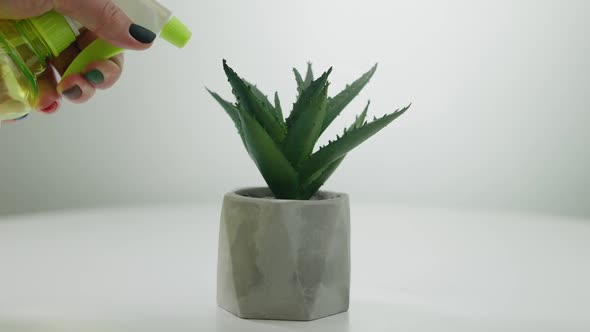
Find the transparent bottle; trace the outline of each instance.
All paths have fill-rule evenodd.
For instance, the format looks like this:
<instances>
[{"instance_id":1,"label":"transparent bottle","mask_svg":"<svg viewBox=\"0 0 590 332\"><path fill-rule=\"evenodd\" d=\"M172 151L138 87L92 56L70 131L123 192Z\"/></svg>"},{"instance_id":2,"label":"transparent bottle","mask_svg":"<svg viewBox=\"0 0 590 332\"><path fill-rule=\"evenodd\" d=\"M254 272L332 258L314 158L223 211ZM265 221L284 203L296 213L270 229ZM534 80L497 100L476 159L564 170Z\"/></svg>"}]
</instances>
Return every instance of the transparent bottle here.
<instances>
[{"instance_id":1,"label":"transparent bottle","mask_svg":"<svg viewBox=\"0 0 590 332\"><path fill-rule=\"evenodd\" d=\"M10 120L19 118L28 114L29 110L36 107L38 94L37 79L47 68L47 60L53 56L51 49L47 44L32 20L13 21L7 20L0 20L0 120Z\"/></svg>"},{"instance_id":2,"label":"transparent bottle","mask_svg":"<svg viewBox=\"0 0 590 332\"><path fill-rule=\"evenodd\" d=\"M76 39L82 26L74 20L52 11L39 17L17 21L11 20L0 20L0 121L12 120L24 117L32 110L37 108L39 93L37 81L41 74L48 69L48 62L52 57L56 57L73 43ZM133 21L159 34L161 38L180 48L185 46L191 37L191 32L176 17L172 17L171 12L160 4L153 0L113 0ZM120 48L112 46L103 40L98 39L80 53L63 75L79 73L89 64L95 61L110 58L122 52Z\"/></svg>"}]
</instances>

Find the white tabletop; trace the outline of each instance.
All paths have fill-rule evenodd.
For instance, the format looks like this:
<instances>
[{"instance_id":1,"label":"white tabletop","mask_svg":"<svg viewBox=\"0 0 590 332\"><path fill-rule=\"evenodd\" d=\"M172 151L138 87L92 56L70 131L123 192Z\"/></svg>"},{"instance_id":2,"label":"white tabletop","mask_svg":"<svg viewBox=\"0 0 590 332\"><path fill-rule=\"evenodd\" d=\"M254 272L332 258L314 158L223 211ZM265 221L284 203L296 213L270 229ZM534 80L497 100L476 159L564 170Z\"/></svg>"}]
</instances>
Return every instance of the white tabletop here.
<instances>
[{"instance_id":1,"label":"white tabletop","mask_svg":"<svg viewBox=\"0 0 590 332\"><path fill-rule=\"evenodd\" d=\"M58 212L0 219L0 332L98 331L102 332L201 331L463 331L590 331L590 220L442 210L402 209L353 205L352 251L353 257L351 309L348 313L309 323L240 320L216 308L215 292L217 237L219 206L176 206Z\"/></svg>"}]
</instances>

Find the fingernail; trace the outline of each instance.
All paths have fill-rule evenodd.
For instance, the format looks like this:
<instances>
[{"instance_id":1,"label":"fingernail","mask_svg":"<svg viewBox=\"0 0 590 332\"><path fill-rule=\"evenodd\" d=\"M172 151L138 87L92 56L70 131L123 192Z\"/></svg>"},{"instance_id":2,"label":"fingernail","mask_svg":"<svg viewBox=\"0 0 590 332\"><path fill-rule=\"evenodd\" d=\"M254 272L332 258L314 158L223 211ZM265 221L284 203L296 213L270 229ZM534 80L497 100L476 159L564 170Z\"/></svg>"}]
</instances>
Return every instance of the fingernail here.
<instances>
[{"instance_id":1,"label":"fingernail","mask_svg":"<svg viewBox=\"0 0 590 332\"><path fill-rule=\"evenodd\" d=\"M142 43L147 44L152 43L155 39L157 37L155 33L148 29L142 26L136 24L132 24L129 29L129 32L133 38Z\"/></svg>"},{"instance_id":2,"label":"fingernail","mask_svg":"<svg viewBox=\"0 0 590 332\"><path fill-rule=\"evenodd\" d=\"M54 101L52 104L45 108L41 109L41 112L48 114L50 114L56 112L58 108L59 104L57 101Z\"/></svg>"},{"instance_id":3,"label":"fingernail","mask_svg":"<svg viewBox=\"0 0 590 332\"><path fill-rule=\"evenodd\" d=\"M75 85L75 86L63 92L62 94L68 98L68 99L73 100L79 99L82 95L82 91L80 87L77 85Z\"/></svg>"},{"instance_id":4,"label":"fingernail","mask_svg":"<svg viewBox=\"0 0 590 332\"><path fill-rule=\"evenodd\" d=\"M84 76L89 82L96 85L96 84L100 84L104 82L104 76L101 71L97 69L93 69L85 73Z\"/></svg>"}]
</instances>

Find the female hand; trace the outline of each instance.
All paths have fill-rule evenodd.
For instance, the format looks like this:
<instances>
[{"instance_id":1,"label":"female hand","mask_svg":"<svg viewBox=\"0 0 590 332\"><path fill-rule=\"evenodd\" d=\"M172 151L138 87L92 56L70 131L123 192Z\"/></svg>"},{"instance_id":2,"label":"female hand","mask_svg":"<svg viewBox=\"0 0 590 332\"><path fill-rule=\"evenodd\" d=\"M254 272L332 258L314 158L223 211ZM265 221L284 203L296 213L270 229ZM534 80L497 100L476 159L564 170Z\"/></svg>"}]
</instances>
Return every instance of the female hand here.
<instances>
[{"instance_id":1,"label":"female hand","mask_svg":"<svg viewBox=\"0 0 590 332\"><path fill-rule=\"evenodd\" d=\"M55 73L62 75L73 60L82 50L99 37L116 46L127 49L138 50L148 49L156 37L155 33L141 26L134 24L126 14L111 0L0 0L0 19L21 19L39 16L51 10L55 10L80 22L85 28L81 33L76 42L72 45L57 58L51 60L51 66L57 70L47 70L39 80L39 98L37 108L46 113L54 113L59 108L62 95L74 103L83 103L89 100L95 93L97 89L108 89L120 78L123 66L123 56L119 55L108 60L92 63L80 74L73 74L61 79Z\"/></svg>"}]
</instances>

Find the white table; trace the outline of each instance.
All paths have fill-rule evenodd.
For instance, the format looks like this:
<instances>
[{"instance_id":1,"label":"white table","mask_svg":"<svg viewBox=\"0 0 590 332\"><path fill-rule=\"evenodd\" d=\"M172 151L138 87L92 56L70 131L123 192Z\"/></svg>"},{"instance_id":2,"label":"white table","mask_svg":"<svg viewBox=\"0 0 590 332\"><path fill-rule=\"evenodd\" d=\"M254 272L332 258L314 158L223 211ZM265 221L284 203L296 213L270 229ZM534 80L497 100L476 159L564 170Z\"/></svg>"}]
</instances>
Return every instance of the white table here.
<instances>
[{"instance_id":1,"label":"white table","mask_svg":"<svg viewBox=\"0 0 590 332\"><path fill-rule=\"evenodd\" d=\"M215 300L216 253L219 206L166 206L162 207L70 211L6 218L0 218L0 332L46 332L63 331L90 332L279 331L503 331L590 331L590 220L512 215L477 212L386 208L382 206L353 206L353 271L351 309L348 313L309 323L240 320L216 308Z\"/></svg>"}]
</instances>

